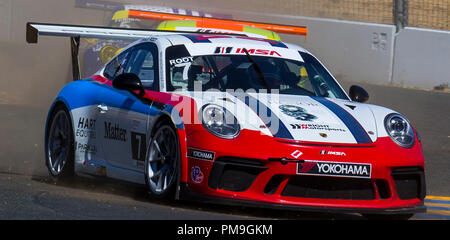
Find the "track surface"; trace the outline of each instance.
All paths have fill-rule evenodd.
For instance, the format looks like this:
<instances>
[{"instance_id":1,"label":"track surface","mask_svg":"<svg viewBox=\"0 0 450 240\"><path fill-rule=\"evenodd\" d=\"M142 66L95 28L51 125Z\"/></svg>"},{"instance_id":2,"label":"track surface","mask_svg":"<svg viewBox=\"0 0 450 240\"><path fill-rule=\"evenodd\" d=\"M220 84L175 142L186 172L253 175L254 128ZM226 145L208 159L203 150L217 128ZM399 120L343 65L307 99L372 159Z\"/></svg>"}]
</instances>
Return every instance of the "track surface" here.
<instances>
[{"instance_id":1,"label":"track surface","mask_svg":"<svg viewBox=\"0 0 450 240\"><path fill-rule=\"evenodd\" d=\"M207 219L363 219L358 214L327 214L287 211L280 211L250 208L229 207L186 202L162 202L148 197L144 188L126 183L107 180L78 179L70 184L57 184L49 178L43 162L43 132L47 110L5 105L0 105L1 116L0 121L0 136L4 137L0 144L0 219ZM359 84L367 89L371 97L369 103L390 107L404 114L421 134L426 162L427 195L450 196L450 163L448 159L450 155L450 93L444 93L365 84ZM441 215L417 214L412 219L448 219L445 213ZM343 83L347 90L351 83Z\"/></svg>"}]
</instances>

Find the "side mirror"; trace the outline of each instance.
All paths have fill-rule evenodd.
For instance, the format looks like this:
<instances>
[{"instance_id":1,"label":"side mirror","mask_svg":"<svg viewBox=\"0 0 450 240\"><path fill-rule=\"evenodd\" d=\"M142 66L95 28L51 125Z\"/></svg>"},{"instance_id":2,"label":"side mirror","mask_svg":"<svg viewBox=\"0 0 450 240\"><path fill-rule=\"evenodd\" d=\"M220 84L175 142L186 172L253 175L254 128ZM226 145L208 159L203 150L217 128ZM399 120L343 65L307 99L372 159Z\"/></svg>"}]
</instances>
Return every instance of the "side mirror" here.
<instances>
[{"instance_id":1,"label":"side mirror","mask_svg":"<svg viewBox=\"0 0 450 240\"><path fill-rule=\"evenodd\" d=\"M133 73L125 73L118 75L113 81L113 87L118 89L130 91L133 94L140 98L141 97L145 94L140 78L135 74ZM139 91L139 94L136 94L135 91Z\"/></svg>"},{"instance_id":2,"label":"side mirror","mask_svg":"<svg viewBox=\"0 0 450 240\"><path fill-rule=\"evenodd\" d=\"M352 101L361 102L366 102L369 98L369 96L367 92L364 88L361 87L356 85L353 85L350 87L349 94Z\"/></svg>"}]
</instances>

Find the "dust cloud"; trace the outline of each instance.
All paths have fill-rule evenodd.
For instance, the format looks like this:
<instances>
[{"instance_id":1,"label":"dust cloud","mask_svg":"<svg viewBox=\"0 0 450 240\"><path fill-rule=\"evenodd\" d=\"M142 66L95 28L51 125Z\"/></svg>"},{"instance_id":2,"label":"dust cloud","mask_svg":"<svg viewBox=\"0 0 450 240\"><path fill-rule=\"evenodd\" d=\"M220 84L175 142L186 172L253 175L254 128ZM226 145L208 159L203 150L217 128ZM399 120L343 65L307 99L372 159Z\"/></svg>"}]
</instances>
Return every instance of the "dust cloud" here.
<instances>
[{"instance_id":1,"label":"dust cloud","mask_svg":"<svg viewBox=\"0 0 450 240\"><path fill-rule=\"evenodd\" d=\"M48 110L54 98L62 87L72 80L70 42L69 38L55 37L40 37L38 44L26 44L26 22L33 22L103 26L107 25L112 16L112 11L106 8L113 8L125 4L137 4L194 10L205 9L202 11L218 12L226 14L227 9L239 9L240 1L192 0L168 0L164 1L140 0L129 1L119 0L41 0L37 1L25 0L0 0L0 143L0 172L24 174L46 174L44 162L44 129ZM81 72L85 71L82 67Z\"/></svg>"}]
</instances>

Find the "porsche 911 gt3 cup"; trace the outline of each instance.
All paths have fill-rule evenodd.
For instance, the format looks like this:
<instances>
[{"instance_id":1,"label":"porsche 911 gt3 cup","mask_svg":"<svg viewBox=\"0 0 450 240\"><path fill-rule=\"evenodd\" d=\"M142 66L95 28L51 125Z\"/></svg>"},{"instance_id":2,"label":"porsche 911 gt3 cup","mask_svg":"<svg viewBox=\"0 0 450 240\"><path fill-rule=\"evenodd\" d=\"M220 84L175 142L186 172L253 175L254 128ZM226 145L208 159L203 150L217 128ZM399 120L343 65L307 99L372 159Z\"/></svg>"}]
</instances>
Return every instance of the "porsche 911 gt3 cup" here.
<instances>
[{"instance_id":1,"label":"porsche 911 gt3 cup","mask_svg":"<svg viewBox=\"0 0 450 240\"><path fill-rule=\"evenodd\" d=\"M404 218L425 210L423 202L425 196L424 165L420 138L410 122L401 114L383 107L363 103L369 96L361 87L352 86L348 95L325 67L310 52L296 45L272 40L232 35L173 33L123 30L107 30L78 27L29 24L29 42L37 42L37 35L88 36L122 38L143 38L126 47L92 77L67 84L57 96L49 111L46 127L45 142L46 163L51 175L60 178L74 175L105 176L146 185L150 194L160 197L172 197L217 203L283 208L362 213L368 216L386 214Z\"/></svg>"}]
</instances>

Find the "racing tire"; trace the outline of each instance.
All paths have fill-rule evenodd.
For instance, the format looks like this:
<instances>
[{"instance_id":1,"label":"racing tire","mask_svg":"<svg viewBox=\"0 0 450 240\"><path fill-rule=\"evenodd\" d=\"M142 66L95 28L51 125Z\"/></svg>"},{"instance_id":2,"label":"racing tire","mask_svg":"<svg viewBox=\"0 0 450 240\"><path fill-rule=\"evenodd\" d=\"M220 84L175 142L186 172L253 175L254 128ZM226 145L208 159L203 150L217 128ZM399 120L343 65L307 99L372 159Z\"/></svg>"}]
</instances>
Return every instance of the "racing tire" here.
<instances>
[{"instance_id":1,"label":"racing tire","mask_svg":"<svg viewBox=\"0 0 450 240\"><path fill-rule=\"evenodd\" d=\"M145 181L148 193L153 197L158 199L173 200L175 196L175 191L179 175L180 153L180 147L177 133L173 126L167 121L161 121L155 126L155 130L148 145L145 163Z\"/></svg>"},{"instance_id":2,"label":"racing tire","mask_svg":"<svg viewBox=\"0 0 450 240\"><path fill-rule=\"evenodd\" d=\"M45 153L46 163L50 176L55 180L71 180L74 176L74 136L72 123L70 115L66 107L59 103L54 109L49 119L45 142Z\"/></svg>"},{"instance_id":3,"label":"racing tire","mask_svg":"<svg viewBox=\"0 0 450 240\"><path fill-rule=\"evenodd\" d=\"M376 214L363 214L363 218L364 217L369 220L407 220L413 216L414 214Z\"/></svg>"}]
</instances>

